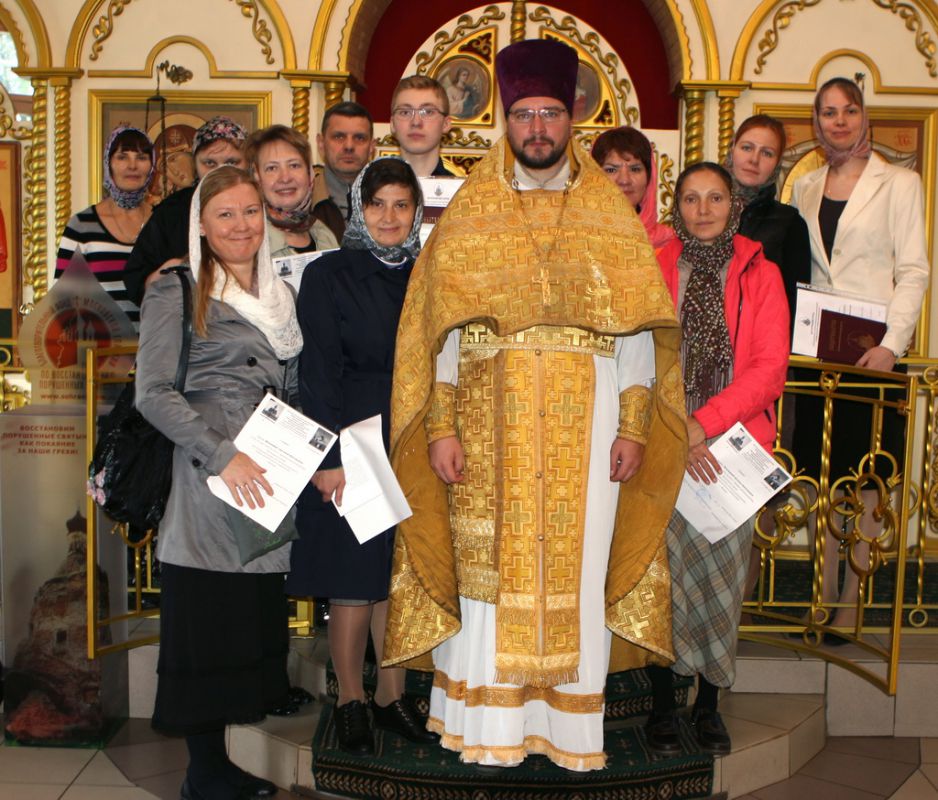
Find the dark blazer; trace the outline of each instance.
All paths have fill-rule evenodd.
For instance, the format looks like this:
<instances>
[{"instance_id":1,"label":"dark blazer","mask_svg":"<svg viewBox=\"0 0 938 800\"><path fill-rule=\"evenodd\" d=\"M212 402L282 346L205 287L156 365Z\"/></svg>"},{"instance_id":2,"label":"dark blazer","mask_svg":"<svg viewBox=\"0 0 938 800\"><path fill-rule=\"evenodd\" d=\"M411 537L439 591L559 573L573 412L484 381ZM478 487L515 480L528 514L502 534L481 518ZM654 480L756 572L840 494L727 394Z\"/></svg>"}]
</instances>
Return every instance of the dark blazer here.
<instances>
[{"instance_id":1,"label":"dark blazer","mask_svg":"<svg viewBox=\"0 0 938 800\"><path fill-rule=\"evenodd\" d=\"M128 296L138 305L142 303L147 277L169 259L176 258L186 259L188 255L189 212L195 186L177 190L155 207L151 216L139 234L125 266L124 280Z\"/></svg>"},{"instance_id":2,"label":"dark blazer","mask_svg":"<svg viewBox=\"0 0 938 800\"><path fill-rule=\"evenodd\" d=\"M788 301L792 325L793 327L796 299L796 284L800 282L809 283L811 278L811 252L808 227L796 208L775 200L775 187L768 187L746 206L741 216L739 234L762 244L765 257L779 267Z\"/></svg>"},{"instance_id":3,"label":"dark blazer","mask_svg":"<svg viewBox=\"0 0 938 800\"><path fill-rule=\"evenodd\" d=\"M305 345L300 357L300 399L302 412L335 431L380 413L385 447L389 446L390 397L397 329L412 264L399 269L389 268L368 251L342 248L313 262L304 272L298 299L298 314ZM299 500L297 519L300 540L294 543L287 592L295 595L352 599L381 600L387 597L393 546L394 528L360 546L347 523L313 486L307 488ZM341 467L341 451L338 444L329 451L320 469Z\"/></svg>"}]
</instances>

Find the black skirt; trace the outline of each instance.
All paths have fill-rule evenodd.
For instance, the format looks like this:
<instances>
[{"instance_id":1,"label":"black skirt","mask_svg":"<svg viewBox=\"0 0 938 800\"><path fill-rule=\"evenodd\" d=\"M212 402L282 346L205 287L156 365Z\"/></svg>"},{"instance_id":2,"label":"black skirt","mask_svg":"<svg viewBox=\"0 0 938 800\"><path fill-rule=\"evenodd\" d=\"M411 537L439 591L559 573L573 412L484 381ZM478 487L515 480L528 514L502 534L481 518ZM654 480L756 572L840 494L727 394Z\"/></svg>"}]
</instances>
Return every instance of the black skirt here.
<instances>
[{"instance_id":1,"label":"black skirt","mask_svg":"<svg viewBox=\"0 0 938 800\"><path fill-rule=\"evenodd\" d=\"M287 601L284 592L284 575L280 573L258 574L217 572L165 564L161 565L161 591L160 644L157 693L152 722L154 728L169 735L189 735L253 719L285 699L290 689L286 669L289 642Z\"/></svg>"},{"instance_id":2,"label":"black skirt","mask_svg":"<svg viewBox=\"0 0 938 800\"><path fill-rule=\"evenodd\" d=\"M299 504L296 523L301 538L293 542L291 553L291 570L287 578L287 593L294 596L379 602L388 598L393 555L395 528L391 528L363 544L359 543L347 521L339 516L331 502L324 502L313 486L306 488Z\"/></svg>"}]
</instances>

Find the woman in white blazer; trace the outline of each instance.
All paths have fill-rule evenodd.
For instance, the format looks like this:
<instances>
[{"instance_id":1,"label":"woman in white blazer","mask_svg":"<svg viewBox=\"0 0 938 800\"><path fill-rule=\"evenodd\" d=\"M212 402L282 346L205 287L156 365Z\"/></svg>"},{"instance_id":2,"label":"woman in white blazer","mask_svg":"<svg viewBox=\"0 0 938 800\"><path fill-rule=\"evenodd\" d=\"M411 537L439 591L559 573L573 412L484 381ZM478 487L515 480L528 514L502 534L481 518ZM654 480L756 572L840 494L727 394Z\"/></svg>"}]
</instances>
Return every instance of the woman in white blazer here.
<instances>
[{"instance_id":1,"label":"woman in white blazer","mask_svg":"<svg viewBox=\"0 0 938 800\"><path fill-rule=\"evenodd\" d=\"M827 165L804 176L794 186L792 204L799 209L807 224L811 241L812 284L887 302L887 330L880 343L866 350L855 365L876 370L891 371L908 347L917 324L929 278L922 184L917 173L885 162L870 146L868 120L861 89L847 78L833 78L821 86L814 101L814 133L824 149ZM869 430L871 415L868 405L844 401L835 406L831 482L858 465L869 448L869 439L860 432ZM808 414L800 409L811 404L800 402L794 442L796 451L807 472L817 477L820 465L821 404L815 401ZM824 595L827 603L837 598L837 538L829 535L825 550ZM883 448L901 458L904 428L897 414L886 414L883 429ZM841 602L855 602L857 595L857 575L847 567ZM833 624L853 625L856 620L855 609L841 608ZM867 535L881 526L865 516L860 524ZM875 492L867 488L865 506L872 510ZM868 548L854 548L854 553L861 561L867 558ZM880 472L887 465L878 463Z\"/></svg>"}]
</instances>

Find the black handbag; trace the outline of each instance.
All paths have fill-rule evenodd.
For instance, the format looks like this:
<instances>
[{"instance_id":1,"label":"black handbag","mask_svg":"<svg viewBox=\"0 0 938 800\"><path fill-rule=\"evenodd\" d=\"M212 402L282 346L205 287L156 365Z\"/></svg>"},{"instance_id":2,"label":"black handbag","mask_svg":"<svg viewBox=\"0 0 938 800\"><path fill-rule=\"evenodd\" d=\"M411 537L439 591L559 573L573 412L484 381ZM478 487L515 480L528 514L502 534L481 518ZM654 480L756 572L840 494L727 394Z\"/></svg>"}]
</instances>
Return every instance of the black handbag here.
<instances>
[{"instance_id":1,"label":"black handbag","mask_svg":"<svg viewBox=\"0 0 938 800\"><path fill-rule=\"evenodd\" d=\"M98 439L89 468L88 493L103 510L117 522L126 523L145 531L157 527L164 513L171 486L174 443L150 424L134 406L135 385L132 379L122 391L113 408L99 423ZM180 279L183 296L182 344L174 384L175 391L183 393L187 374L192 333L191 288L185 267L170 268Z\"/></svg>"}]
</instances>

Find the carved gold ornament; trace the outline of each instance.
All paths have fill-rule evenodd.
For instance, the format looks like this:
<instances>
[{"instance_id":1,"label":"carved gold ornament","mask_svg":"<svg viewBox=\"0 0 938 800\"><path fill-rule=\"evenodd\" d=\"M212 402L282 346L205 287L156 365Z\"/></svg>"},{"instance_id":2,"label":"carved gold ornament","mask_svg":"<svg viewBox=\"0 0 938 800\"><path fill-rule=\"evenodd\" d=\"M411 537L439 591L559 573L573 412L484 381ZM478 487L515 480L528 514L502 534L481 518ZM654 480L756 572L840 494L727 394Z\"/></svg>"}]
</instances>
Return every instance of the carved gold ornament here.
<instances>
[{"instance_id":1,"label":"carved gold ornament","mask_svg":"<svg viewBox=\"0 0 938 800\"><path fill-rule=\"evenodd\" d=\"M897 16L904 22L906 29L914 34L916 49L925 59L925 64L930 77L938 77L938 62L936 58L938 47L929 32L925 30L925 24L919 11L913 5L897 0L871 0L876 6ZM754 69L755 74L761 74L769 55L778 47L781 31L788 27L796 13L810 7L817 6L821 0L793 0L780 6L773 16L771 26L757 43L759 52Z\"/></svg>"},{"instance_id":2,"label":"carved gold ornament","mask_svg":"<svg viewBox=\"0 0 938 800\"><path fill-rule=\"evenodd\" d=\"M252 20L252 33L255 39L261 46L261 51L265 58L265 62L270 65L275 63L270 44L273 35L265 20L260 19L258 6L256 0L232 0L239 8L243 16Z\"/></svg>"},{"instance_id":3,"label":"carved gold ornament","mask_svg":"<svg viewBox=\"0 0 938 800\"><path fill-rule=\"evenodd\" d=\"M475 20L468 14L460 16L452 33L442 30L434 34L434 47L428 52L422 51L416 55L416 73L422 75L428 74L431 65L453 44L464 39L469 35L492 22L504 19L505 15L497 6L492 5L485 8L482 14ZM477 53L490 63L492 59L492 49L486 53L481 51Z\"/></svg>"},{"instance_id":4,"label":"carved gold ornament","mask_svg":"<svg viewBox=\"0 0 938 800\"><path fill-rule=\"evenodd\" d=\"M784 4L777 10L773 16L771 27L763 36L757 44L760 54L757 59L754 70L755 74L761 74L768 57L778 46L780 31L788 27L796 13L808 7L819 5L820 0L796 0Z\"/></svg>"},{"instance_id":5,"label":"carved gold ornament","mask_svg":"<svg viewBox=\"0 0 938 800\"><path fill-rule=\"evenodd\" d=\"M684 93L685 107L685 145L684 162L686 166L702 161L703 155L704 113L705 109L704 92L696 89L685 89Z\"/></svg>"},{"instance_id":6,"label":"carved gold ornament","mask_svg":"<svg viewBox=\"0 0 938 800\"><path fill-rule=\"evenodd\" d=\"M653 149L653 157L657 157L658 175L658 199L660 211L659 217L663 223L670 218L674 203L674 173L675 161L666 153L657 154L657 150Z\"/></svg>"},{"instance_id":7,"label":"carved gold ornament","mask_svg":"<svg viewBox=\"0 0 938 800\"><path fill-rule=\"evenodd\" d=\"M47 150L46 141L48 104L46 80L33 78L33 113L31 143L24 154L24 183L29 196L23 205L24 285L32 287L33 294L32 303L37 302L46 293L48 285L46 235L46 217L45 212L47 200L46 181L46 168ZM31 310L33 304L24 304L20 311L25 314Z\"/></svg>"},{"instance_id":8,"label":"carved gold ornament","mask_svg":"<svg viewBox=\"0 0 938 800\"><path fill-rule=\"evenodd\" d=\"M133 0L111 0L108 4L106 15L100 17L98 21L92 28L93 39L89 59L93 61L97 60L99 55L103 48L103 42L111 36L114 26L114 18L122 14L124 9Z\"/></svg>"},{"instance_id":9,"label":"carved gold ornament","mask_svg":"<svg viewBox=\"0 0 938 800\"><path fill-rule=\"evenodd\" d=\"M530 21L541 24L541 32L544 38L555 38L573 47L578 51L581 63L598 67L596 76L600 78L600 97L595 111L590 115L593 119L581 121L580 125L595 125L606 127L637 124L639 116L638 108L628 104L633 87L628 79L619 77L620 60L613 52L603 52L599 35L592 30L582 34L577 20L571 16L565 16L558 21L547 7L539 6L529 16ZM612 101L621 109L619 114L613 113ZM606 96L606 89L611 89L610 96Z\"/></svg>"},{"instance_id":10,"label":"carved gold ornament","mask_svg":"<svg viewBox=\"0 0 938 800\"><path fill-rule=\"evenodd\" d=\"M936 45L930 34L924 29L924 24L921 16L915 8L907 3L898 2L898 0L872 0L877 6L899 16L905 24L906 29L912 32L915 36L916 50L925 57L926 66L931 77L938 77L938 64L936 64Z\"/></svg>"},{"instance_id":11,"label":"carved gold ornament","mask_svg":"<svg viewBox=\"0 0 938 800\"><path fill-rule=\"evenodd\" d=\"M54 122L55 187L56 193L55 224L55 241L60 239L71 214L71 153L70 142L71 118L70 83L53 85L53 93L55 109Z\"/></svg>"}]
</instances>

